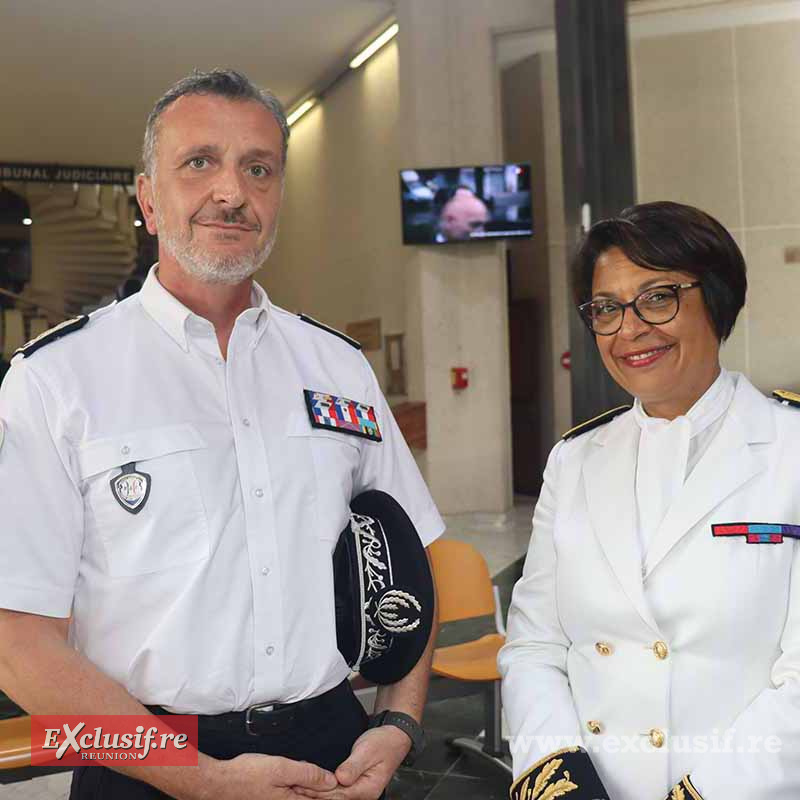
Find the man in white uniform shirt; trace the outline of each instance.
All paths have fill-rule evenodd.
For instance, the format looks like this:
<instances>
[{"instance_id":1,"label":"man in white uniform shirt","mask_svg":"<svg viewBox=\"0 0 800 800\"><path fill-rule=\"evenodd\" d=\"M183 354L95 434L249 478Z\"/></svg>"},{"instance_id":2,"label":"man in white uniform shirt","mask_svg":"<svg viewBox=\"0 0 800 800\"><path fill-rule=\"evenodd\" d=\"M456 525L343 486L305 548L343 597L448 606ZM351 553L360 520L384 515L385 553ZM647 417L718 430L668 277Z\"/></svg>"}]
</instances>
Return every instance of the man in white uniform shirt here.
<instances>
[{"instance_id":1,"label":"man in white uniform shirt","mask_svg":"<svg viewBox=\"0 0 800 800\"><path fill-rule=\"evenodd\" d=\"M0 454L0 687L31 714L141 714L153 710L201 715L199 767L94 767L75 770L72 798L293 798L305 793L336 800L377 798L411 747L411 736L391 723L370 729L346 681L350 670L337 649L331 556L355 495L372 488L388 492L405 508L425 546L442 533L444 526L357 342L275 307L251 277L273 248L283 188L288 130L279 102L234 71L196 73L177 84L157 103L148 121L138 196L149 232L159 235L159 258L139 294L67 325L22 349L1 388L0 417L4 438ZM422 718L432 642L408 676L379 690L376 711L388 709ZM365 425L319 427L314 393L323 393ZM252 715L279 729L280 736L252 736L244 717L258 704L289 704L290 717L263 709Z\"/></svg>"}]
</instances>

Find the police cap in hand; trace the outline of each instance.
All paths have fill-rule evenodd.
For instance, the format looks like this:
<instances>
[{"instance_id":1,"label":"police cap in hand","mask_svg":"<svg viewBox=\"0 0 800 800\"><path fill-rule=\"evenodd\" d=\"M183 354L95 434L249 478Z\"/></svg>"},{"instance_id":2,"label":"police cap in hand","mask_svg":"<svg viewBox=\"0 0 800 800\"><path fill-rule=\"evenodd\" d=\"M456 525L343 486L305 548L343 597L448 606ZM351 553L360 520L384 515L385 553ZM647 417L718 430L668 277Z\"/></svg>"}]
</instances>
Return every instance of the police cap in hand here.
<instances>
[{"instance_id":1,"label":"police cap in hand","mask_svg":"<svg viewBox=\"0 0 800 800\"><path fill-rule=\"evenodd\" d=\"M411 521L401 506L389 494L371 489L352 500L350 522L341 534L333 555L337 636L338 647L348 664L368 681L379 684L389 684L398 681L413 669L425 649L432 628L434 601L434 588L426 552Z\"/></svg>"}]
</instances>

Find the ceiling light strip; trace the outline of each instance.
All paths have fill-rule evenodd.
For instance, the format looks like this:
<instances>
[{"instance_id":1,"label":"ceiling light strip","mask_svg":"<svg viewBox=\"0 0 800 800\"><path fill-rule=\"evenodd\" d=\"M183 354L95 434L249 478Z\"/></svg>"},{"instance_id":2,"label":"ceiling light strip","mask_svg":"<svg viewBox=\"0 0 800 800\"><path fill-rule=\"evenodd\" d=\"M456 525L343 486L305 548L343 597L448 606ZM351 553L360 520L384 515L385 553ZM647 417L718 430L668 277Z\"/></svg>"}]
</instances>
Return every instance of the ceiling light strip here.
<instances>
[{"instance_id":1,"label":"ceiling light strip","mask_svg":"<svg viewBox=\"0 0 800 800\"><path fill-rule=\"evenodd\" d=\"M357 69L379 50L395 37L399 30L399 26L395 21L353 58L349 63L350 69ZM317 87L317 94L307 99L294 108L287 116L287 122L291 127L312 108L320 102L320 97L324 94L348 72L345 68L344 72L339 73L322 88Z\"/></svg>"},{"instance_id":2,"label":"ceiling light strip","mask_svg":"<svg viewBox=\"0 0 800 800\"><path fill-rule=\"evenodd\" d=\"M349 65L351 69L357 69L374 54L397 35L399 28L398 24L394 23L382 33L378 36L357 55L351 61Z\"/></svg>"},{"instance_id":3,"label":"ceiling light strip","mask_svg":"<svg viewBox=\"0 0 800 800\"><path fill-rule=\"evenodd\" d=\"M293 125L312 108L317 104L317 98L309 98L302 103L287 116L287 122L289 126Z\"/></svg>"}]
</instances>

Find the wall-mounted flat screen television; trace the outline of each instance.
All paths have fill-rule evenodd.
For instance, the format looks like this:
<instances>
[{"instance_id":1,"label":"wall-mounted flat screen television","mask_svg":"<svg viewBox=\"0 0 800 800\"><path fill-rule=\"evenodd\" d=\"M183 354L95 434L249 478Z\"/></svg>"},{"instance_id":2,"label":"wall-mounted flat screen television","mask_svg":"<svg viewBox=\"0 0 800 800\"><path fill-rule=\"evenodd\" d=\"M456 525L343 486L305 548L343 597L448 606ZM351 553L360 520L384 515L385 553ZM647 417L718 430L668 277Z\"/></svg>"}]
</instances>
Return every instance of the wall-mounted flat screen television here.
<instances>
[{"instance_id":1,"label":"wall-mounted flat screen television","mask_svg":"<svg viewBox=\"0 0 800 800\"><path fill-rule=\"evenodd\" d=\"M437 244L484 241L506 238L530 237L533 231L530 168L529 164L505 164L457 167L406 169L400 171L403 236L403 244Z\"/></svg>"}]
</instances>

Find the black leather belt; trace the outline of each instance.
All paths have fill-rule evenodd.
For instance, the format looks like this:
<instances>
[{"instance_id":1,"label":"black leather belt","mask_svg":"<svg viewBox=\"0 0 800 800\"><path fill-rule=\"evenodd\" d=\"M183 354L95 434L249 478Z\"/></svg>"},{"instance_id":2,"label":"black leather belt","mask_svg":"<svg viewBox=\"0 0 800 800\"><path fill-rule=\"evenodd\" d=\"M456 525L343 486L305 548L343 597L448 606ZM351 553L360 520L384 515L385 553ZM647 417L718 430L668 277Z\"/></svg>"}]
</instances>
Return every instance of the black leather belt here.
<instances>
[{"instance_id":1,"label":"black leather belt","mask_svg":"<svg viewBox=\"0 0 800 800\"><path fill-rule=\"evenodd\" d=\"M246 733L255 736L260 736L280 734L292 728L305 725L319 717L341 709L343 700L353 692L347 679L337 686L320 695L292 703L265 703L255 705L243 711L231 712L214 715L198 715L198 724L199 730L226 732L236 735ZM164 715L172 713L159 706L147 706L148 710L157 715Z\"/></svg>"}]
</instances>

